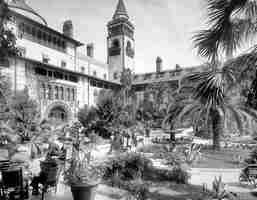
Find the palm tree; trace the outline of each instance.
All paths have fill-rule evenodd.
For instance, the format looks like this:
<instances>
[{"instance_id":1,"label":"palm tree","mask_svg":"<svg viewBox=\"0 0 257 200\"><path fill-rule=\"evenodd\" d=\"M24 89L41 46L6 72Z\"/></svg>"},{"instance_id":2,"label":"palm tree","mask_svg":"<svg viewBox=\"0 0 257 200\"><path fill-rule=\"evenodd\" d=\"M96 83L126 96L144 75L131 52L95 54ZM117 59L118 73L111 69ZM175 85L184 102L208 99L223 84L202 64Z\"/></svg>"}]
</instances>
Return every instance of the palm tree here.
<instances>
[{"instance_id":1,"label":"palm tree","mask_svg":"<svg viewBox=\"0 0 257 200\"><path fill-rule=\"evenodd\" d=\"M201 30L193 36L195 47L198 47L198 54L206 58L212 62L226 58L230 58L240 49L245 46L247 42L252 41L255 37L257 31L256 27L257 17L257 1L251 0L208 0L206 6L208 17L207 26L209 27L205 30ZM237 79L239 83L247 79L249 80L249 74L246 73L251 71L251 74L256 74L252 83L251 91L248 96L248 105L249 105L257 110L257 90L256 86L257 76L256 72L257 50L257 45L254 45L242 54L226 64L225 66L233 69L237 71Z\"/></svg>"},{"instance_id":2,"label":"palm tree","mask_svg":"<svg viewBox=\"0 0 257 200\"><path fill-rule=\"evenodd\" d=\"M216 66L208 71L196 73L188 76L187 79L193 81L196 86L195 87L192 98L186 103L179 113L177 119L180 123L186 118L190 118L194 126L196 126L204 120L204 125L209 128L212 132L213 140L213 150L220 150L220 140L221 136L224 132L224 126L227 121L228 114L233 117L237 125L238 130L243 134L244 128L244 123L253 119L257 120L257 112L256 112L250 108L245 106L233 96L230 92L231 88L228 83L233 82L233 72L228 70L227 68L221 67Z\"/></svg>"},{"instance_id":3,"label":"palm tree","mask_svg":"<svg viewBox=\"0 0 257 200\"><path fill-rule=\"evenodd\" d=\"M182 93L181 91L182 91L184 87L180 87L182 88L172 93L173 98L170 102L166 110L166 114L163 120L162 125L163 128L166 129L169 127L170 136L170 140L173 141L175 141L175 133L174 131L175 127L178 123L177 117L182 111L185 107L187 105L191 103L192 102L189 95L190 95L189 93L185 94ZM197 123L193 123L191 124L195 124ZM191 90L193 89L192 87Z\"/></svg>"}]
</instances>

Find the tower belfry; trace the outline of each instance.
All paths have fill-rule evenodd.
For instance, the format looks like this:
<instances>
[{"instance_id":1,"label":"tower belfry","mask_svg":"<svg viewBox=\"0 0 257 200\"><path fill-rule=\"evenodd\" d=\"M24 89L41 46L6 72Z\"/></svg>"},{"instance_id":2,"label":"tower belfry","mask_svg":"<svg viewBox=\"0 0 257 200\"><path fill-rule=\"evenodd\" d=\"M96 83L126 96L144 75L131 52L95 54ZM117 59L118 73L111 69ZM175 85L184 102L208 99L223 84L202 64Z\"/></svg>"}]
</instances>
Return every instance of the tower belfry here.
<instances>
[{"instance_id":1,"label":"tower belfry","mask_svg":"<svg viewBox=\"0 0 257 200\"><path fill-rule=\"evenodd\" d=\"M109 75L110 79L114 80L118 80L120 74L124 68L130 68L132 71L134 68L134 60L135 50L134 52L135 47L134 42L135 44L134 37L134 26L129 20L129 16L125 5L124 0L119 0L115 11L111 21L107 24L108 32L107 42L108 52L108 59L107 61L109 65Z\"/></svg>"}]
</instances>

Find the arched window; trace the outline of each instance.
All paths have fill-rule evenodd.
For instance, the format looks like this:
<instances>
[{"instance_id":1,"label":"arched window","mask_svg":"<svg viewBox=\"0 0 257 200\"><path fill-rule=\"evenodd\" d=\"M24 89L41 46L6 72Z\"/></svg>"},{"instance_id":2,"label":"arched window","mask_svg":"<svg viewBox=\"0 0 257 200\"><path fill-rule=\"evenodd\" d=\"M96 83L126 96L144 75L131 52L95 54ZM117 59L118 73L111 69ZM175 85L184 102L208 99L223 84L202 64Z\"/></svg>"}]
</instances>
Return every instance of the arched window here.
<instances>
[{"instance_id":1,"label":"arched window","mask_svg":"<svg viewBox=\"0 0 257 200\"><path fill-rule=\"evenodd\" d=\"M113 75L113 77L115 80L118 79L118 73L116 71Z\"/></svg>"},{"instance_id":2,"label":"arched window","mask_svg":"<svg viewBox=\"0 0 257 200\"><path fill-rule=\"evenodd\" d=\"M67 88L67 101L70 101L70 88Z\"/></svg>"},{"instance_id":3,"label":"arched window","mask_svg":"<svg viewBox=\"0 0 257 200\"><path fill-rule=\"evenodd\" d=\"M131 43L132 42L128 41L127 42L126 48L129 49L133 48L132 47Z\"/></svg>"},{"instance_id":4,"label":"arched window","mask_svg":"<svg viewBox=\"0 0 257 200\"><path fill-rule=\"evenodd\" d=\"M75 101L75 89L73 87L72 92L72 100Z\"/></svg>"},{"instance_id":5,"label":"arched window","mask_svg":"<svg viewBox=\"0 0 257 200\"><path fill-rule=\"evenodd\" d=\"M36 37L34 36L36 36L36 31L35 27L32 27L32 36Z\"/></svg>"},{"instance_id":6,"label":"arched window","mask_svg":"<svg viewBox=\"0 0 257 200\"><path fill-rule=\"evenodd\" d=\"M63 87L60 87L60 96L61 100L64 100L64 91Z\"/></svg>"},{"instance_id":7,"label":"arched window","mask_svg":"<svg viewBox=\"0 0 257 200\"><path fill-rule=\"evenodd\" d=\"M51 85L48 85L48 95L47 95L49 100L53 99L52 98L52 89Z\"/></svg>"},{"instance_id":8,"label":"arched window","mask_svg":"<svg viewBox=\"0 0 257 200\"><path fill-rule=\"evenodd\" d=\"M119 48L120 47L120 43L118 39L114 39L116 40L113 40L112 45L112 47Z\"/></svg>"},{"instance_id":9,"label":"arched window","mask_svg":"<svg viewBox=\"0 0 257 200\"><path fill-rule=\"evenodd\" d=\"M59 91L58 86L55 86L55 99L59 99Z\"/></svg>"},{"instance_id":10,"label":"arched window","mask_svg":"<svg viewBox=\"0 0 257 200\"><path fill-rule=\"evenodd\" d=\"M42 33L41 30L38 30L37 35L37 36L40 41L42 37Z\"/></svg>"},{"instance_id":11,"label":"arched window","mask_svg":"<svg viewBox=\"0 0 257 200\"><path fill-rule=\"evenodd\" d=\"M51 43L52 41L52 37L50 33L48 36L48 42Z\"/></svg>"},{"instance_id":12,"label":"arched window","mask_svg":"<svg viewBox=\"0 0 257 200\"><path fill-rule=\"evenodd\" d=\"M46 99L46 88L44 82L42 85L42 98L45 99Z\"/></svg>"}]
</instances>

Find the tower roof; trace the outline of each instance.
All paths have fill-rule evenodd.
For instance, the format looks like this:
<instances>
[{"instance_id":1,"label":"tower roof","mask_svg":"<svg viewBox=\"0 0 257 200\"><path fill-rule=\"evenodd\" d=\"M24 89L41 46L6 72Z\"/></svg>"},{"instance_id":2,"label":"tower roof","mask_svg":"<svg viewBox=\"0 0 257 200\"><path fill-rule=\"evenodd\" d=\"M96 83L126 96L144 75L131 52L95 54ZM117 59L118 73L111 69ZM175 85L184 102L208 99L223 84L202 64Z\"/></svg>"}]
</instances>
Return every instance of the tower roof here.
<instances>
[{"instance_id":1,"label":"tower roof","mask_svg":"<svg viewBox=\"0 0 257 200\"><path fill-rule=\"evenodd\" d=\"M47 24L46 20L33 9L27 4L25 0L11 0L7 1L7 3L9 8L13 8L25 11L31 13L40 18L45 25L47 25Z\"/></svg>"},{"instance_id":2,"label":"tower roof","mask_svg":"<svg viewBox=\"0 0 257 200\"><path fill-rule=\"evenodd\" d=\"M129 15L128 14L123 0L119 0L118 4L117 5L116 10L113 16L114 21L116 19L122 18L129 19Z\"/></svg>"}]
</instances>

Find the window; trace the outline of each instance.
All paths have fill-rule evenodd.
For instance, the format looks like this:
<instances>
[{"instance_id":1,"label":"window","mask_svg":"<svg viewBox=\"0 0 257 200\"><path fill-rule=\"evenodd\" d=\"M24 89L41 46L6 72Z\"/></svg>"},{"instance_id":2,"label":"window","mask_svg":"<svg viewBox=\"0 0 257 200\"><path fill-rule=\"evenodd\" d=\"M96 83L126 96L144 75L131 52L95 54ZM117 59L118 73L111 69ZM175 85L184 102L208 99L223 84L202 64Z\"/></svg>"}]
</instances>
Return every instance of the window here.
<instances>
[{"instance_id":1,"label":"window","mask_svg":"<svg viewBox=\"0 0 257 200\"><path fill-rule=\"evenodd\" d=\"M97 89L95 89L93 94L95 98L96 97L98 96L98 92Z\"/></svg>"},{"instance_id":2,"label":"window","mask_svg":"<svg viewBox=\"0 0 257 200\"><path fill-rule=\"evenodd\" d=\"M47 36L45 32L44 32L42 37L44 41L47 41Z\"/></svg>"},{"instance_id":3,"label":"window","mask_svg":"<svg viewBox=\"0 0 257 200\"><path fill-rule=\"evenodd\" d=\"M78 82L78 77L70 75L69 77L69 81L76 82Z\"/></svg>"},{"instance_id":4,"label":"window","mask_svg":"<svg viewBox=\"0 0 257 200\"><path fill-rule=\"evenodd\" d=\"M55 99L59 99L59 91L58 86L55 86Z\"/></svg>"},{"instance_id":5,"label":"window","mask_svg":"<svg viewBox=\"0 0 257 200\"><path fill-rule=\"evenodd\" d=\"M61 66L62 68L66 68L66 64L67 65L65 61L61 61Z\"/></svg>"},{"instance_id":6,"label":"window","mask_svg":"<svg viewBox=\"0 0 257 200\"><path fill-rule=\"evenodd\" d=\"M59 38L57 41L57 46L60 47L61 47L61 42Z\"/></svg>"},{"instance_id":7,"label":"window","mask_svg":"<svg viewBox=\"0 0 257 200\"><path fill-rule=\"evenodd\" d=\"M52 41L52 37L49 33L48 38L48 42L51 43Z\"/></svg>"},{"instance_id":8,"label":"window","mask_svg":"<svg viewBox=\"0 0 257 200\"><path fill-rule=\"evenodd\" d=\"M70 88L67 88L67 101L70 101Z\"/></svg>"},{"instance_id":9,"label":"window","mask_svg":"<svg viewBox=\"0 0 257 200\"><path fill-rule=\"evenodd\" d=\"M39 68L35 68L35 73L39 75L46 76L47 75L47 71L45 69Z\"/></svg>"},{"instance_id":10,"label":"window","mask_svg":"<svg viewBox=\"0 0 257 200\"><path fill-rule=\"evenodd\" d=\"M53 44L56 45L57 43L57 38L55 37L53 37Z\"/></svg>"},{"instance_id":11,"label":"window","mask_svg":"<svg viewBox=\"0 0 257 200\"><path fill-rule=\"evenodd\" d=\"M120 46L119 40L118 39L114 39L116 40L113 40L112 47L117 48L121 47Z\"/></svg>"},{"instance_id":12,"label":"window","mask_svg":"<svg viewBox=\"0 0 257 200\"><path fill-rule=\"evenodd\" d=\"M64 100L64 91L63 87L60 87L60 96L61 100Z\"/></svg>"},{"instance_id":13,"label":"window","mask_svg":"<svg viewBox=\"0 0 257 200\"><path fill-rule=\"evenodd\" d=\"M64 42L63 40L61 45L63 49L66 49L66 45L65 40Z\"/></svg>"},{"instance_id":14,"label":"window","mask_svg":"<svg viewBox=\"0 0 257 200\"><path fill-rule=\"evenodd\" d=\"M113 75L113 77L115 80L118 79L118 73L116 71Z\"/></svg>"},{"instance_id":15,"label":"window","mask_svg":"<svg viewBox=\"0 0 257 200\"><path fill-rule=\"evenodd\" d=\"M106 73L103 75L104 79L107 79L107 74Z\"/></svg>"},{"instance_id":16,"label":"window","mask_svg":"<svg viewBox=\"0 0 257 200\"><path fill-rule=\"evenodd\" d=\"M82 66L81 68L81 72L84 73L85 73L85 67Z\"/></svg>"},{"instance_id":17,"label":"window","mask_svg":"<svg viewBox=\"0 0 257 200\"><path fill-rule=\"evenodd\" d=\"M127 46L126 47L127 49L131 49L132 48L131 43L130 41L127 41Z\"/></svg>"},{"instance_id":18,"label":"window","mask_svg":"<svg viewBox=\"0 0 257 200\"><path fill-rule=\"evenodd\" d=\"M42 98L45 99L46 99L46 88L44 82L42 85Z\"/></svg>"},{"instance_id":19,"label":"window","mask_svg":"<svg viewBox=\"0 0 257 200\"><path fill-rule=\"evenodd\" d=\"M75 89L73 87L72 92L72 100L75 101Z\"/></svg>"},{"instance_id":20,"label":"window","mask_svg":"<svg viewBox=\"0 0 257 200\"><path fill-rule=\"evenodd\" d=\"M25 31L27 34L31 34L31 28L28 24L27 26L26 24Z\"/></svg>"},{"instance_id":21,"label":"window","mask_svg":"<svg viewBox=\"0 0 257 200\"><path fill-rule=\"evenodd\" d=\"M35 37L36 35L36 31L35 27L32 27L32 36Z\"/></svg>"},{"instance_id":22,"label":"window","mask_svg":"<svg viewBox=\"0 0 257 200\"><path fill-rule=\"evenodd\" d=\"M51 77L52 77L53 74L52 71L48 71L48 75L46 76Z\"/></svg>"},{"instance_id":23,"label":"window","mask_svg":"<svg viewBox=\"0 0 257 200\"><path fill-rule=\"evenodd\" d=\"M63 74L60 72L55 71L54 74L54 78L59 79L63 79Z\"/></svg>"},{"instance_id":24,"label":"window","mask_svg":"<svg viewBox=\"0 0 257 200\"><path fill-rule=\"evenodd\" d=\"M38 30L37 35L37 36L40 41L42 37L42 33L41 30Z\"/></svg>"},{"instance_id":25,"label":"window","mask_svg":"<svg viewBox=\"0 0 257 200\"><path fill-rule=\"evenodd\" d=\"M95 71L93 71L93 76L97 76L97 72Z\"/></svg>"},{"instance_id":26,"label":"window","mask_svg":"<svg viewBox=\"0 0 257 200\"><path fill-rule=\"evenodd\" d=\"M48 55L44 54L42 54L42 62L45 63L49 63L50 58L49 57Z\"/></svg>"},{"instance_id":27,"label":"window","mask_svg":"<svg viewBox=\"0 0 257 200\"><path fill-rule=\"evenodd\" d=\"M49 100L52 100L52 89L51 85L48 85L48 94L47 95Z\"/></svg>"},{"instance_id":28,"label":"window","mask_svg":"<svg viewBox=\"0 0 257 200\"><path fill-rule=\"evenodd\" d=\"M19 31L22 33L24 33L25 29L25 24L24 23L20 23L19 26Z\"/></svg>"}]
</instances>

